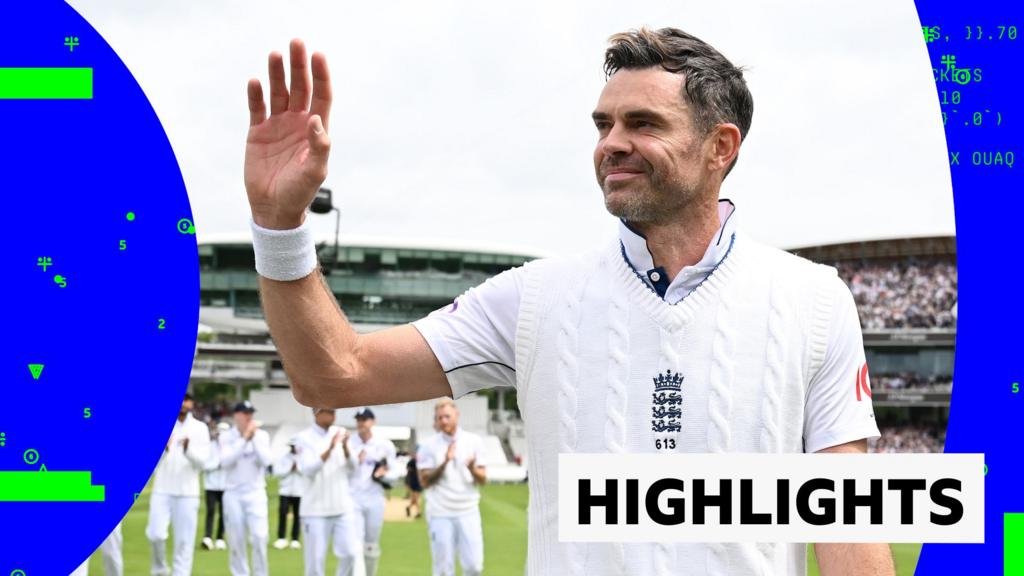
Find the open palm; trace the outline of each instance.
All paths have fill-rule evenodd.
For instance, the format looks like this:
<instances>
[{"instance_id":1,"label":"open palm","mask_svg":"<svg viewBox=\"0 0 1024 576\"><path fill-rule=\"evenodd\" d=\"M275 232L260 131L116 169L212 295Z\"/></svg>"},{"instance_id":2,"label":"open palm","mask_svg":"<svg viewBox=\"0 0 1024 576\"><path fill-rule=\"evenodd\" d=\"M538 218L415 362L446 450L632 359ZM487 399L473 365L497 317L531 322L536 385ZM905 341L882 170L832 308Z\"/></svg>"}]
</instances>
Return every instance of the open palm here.
<instances>
[{"instance_id":1,"label":"open palm","mask_svg":"<svg viewBox=\"0 0 1024 576\"><path fill-rule=\"evenodd\" d=\"M278 52L271 53L268 62L270 86L270 114L268 118L261 83L256 79L250 80L248 86L250 125L247 138L244 173L246 190L255 222L262 227L281 229L295 228L302 223L305 211L326 177L330 143L327 130L331 101L330 79L325 57L317 52L312 55L311 66L307 66L305 47L301 40L293 40L290 45L291 88L286 87L283 58ZM312 84L308 69L312 67Z\"/></svg>"}]
</instances>

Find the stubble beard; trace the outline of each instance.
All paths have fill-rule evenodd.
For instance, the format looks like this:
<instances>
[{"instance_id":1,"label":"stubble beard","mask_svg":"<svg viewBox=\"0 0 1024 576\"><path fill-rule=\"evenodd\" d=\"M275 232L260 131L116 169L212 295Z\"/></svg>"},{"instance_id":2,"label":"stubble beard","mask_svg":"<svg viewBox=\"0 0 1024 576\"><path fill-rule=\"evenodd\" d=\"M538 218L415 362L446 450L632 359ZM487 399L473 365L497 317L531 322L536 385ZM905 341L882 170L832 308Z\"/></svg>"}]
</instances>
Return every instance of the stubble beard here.
<instances>
[{"instance_id":1,"label":"stubble beard","mask_svg":"<svg viewBox=\"0 0 1024 576\"><path fill-rule=\"evenodd\" d=\"M661 177L655 172L648 172L645 181L638 183L601 183L606 207L609 213L627 222L653 224L664 224L677 218L681 210L696 198L695 190L680 180L669 180Z\"/></svg>"}]
</instances>

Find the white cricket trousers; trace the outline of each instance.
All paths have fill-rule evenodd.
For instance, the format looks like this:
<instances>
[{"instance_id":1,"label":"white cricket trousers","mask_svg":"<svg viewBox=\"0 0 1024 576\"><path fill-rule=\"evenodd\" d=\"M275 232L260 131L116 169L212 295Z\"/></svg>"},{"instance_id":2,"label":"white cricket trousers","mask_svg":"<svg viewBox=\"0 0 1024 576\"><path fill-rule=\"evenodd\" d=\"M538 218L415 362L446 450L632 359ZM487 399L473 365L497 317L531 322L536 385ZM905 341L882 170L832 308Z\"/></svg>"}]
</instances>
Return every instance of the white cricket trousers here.
<instances>
[{"instance_id":1,"label":"white cricket trousers","mask_svg":"<svg viewBox=\"0 0 1024 576\"><path fill-rule=\"evenodd\" d=\"M341 514L343 515L321 517L301 515L304 539L304 560L306 576L324 576L325 572L326 553L328 542L332 542L333 551L338 560L336 576L353 576L355 557L359 548L354 513Z\"/></svg>"},{"instance_id":2,"label":"white cricket trousers","mask_svg":"<svg viewBox=\"0 0 1024 576\"><path fill-rule=\"evenodd\" d=\"M150 495L150 504L146 535L151 544L151 575L156 576L190 576L192 572L193 559L199 504L199 496L183 496L155 493ZM172 567L168 568L166 556L166 545L169 524L173 529L174 537Z\"/></svg>"},{"instance_id":3,"label":"white cricket trousers","mask_svg":"<svg viewBox=\"0 0 1024 576\"><path fill-rule=\"evenodd\" d=\"M363 557L365 569L365 576L375 576L381 554L380 541L383 524L385 505L385 499L381 497L370 497L363 499L357 499L355 504L357 540L363 545Z\"/></svg>"},{"instance_id":4,"label":"white cricket trousers","mask_svg":"<svg viewBox=\"0 0 1024 576\"><path fill-rule=\"evenodd\" d=\"M252 576L268 576L267 546L269 529L268 518L268 502L265 488L250 490L225 490L223 498L223 510L229 555L229 566L232 576L249 576L247 540L252 549Z\"/></svg>"},{"instance_id":5,"label":"white cricket trousers","mask_svg":"<svg viewBox=\"0 0 1024 576\"><path fill-rule=\"evenodd\" d=\"M121 526L120 522L102 543L99 548L103 562L105 576L123 576L123 568L122 545L123 540ZM88 576L88 566L89 560L87 557L85 561L70 576Z\"/></svg>"},{"instance_id":6,"label":"white cricket trousers","mask_svg":"<svg viewBox=\"0 0 1024 576\"><path fill-rule=\"evenodd\" d=\"M457 549L464 576L476 576L482 573L484 561L483 539L479 509L472 512L457 516L436 516L428 518L428 528L430 536L433 565L433 576L455 576L455 554Z\"/></svg>"}]
</instances>

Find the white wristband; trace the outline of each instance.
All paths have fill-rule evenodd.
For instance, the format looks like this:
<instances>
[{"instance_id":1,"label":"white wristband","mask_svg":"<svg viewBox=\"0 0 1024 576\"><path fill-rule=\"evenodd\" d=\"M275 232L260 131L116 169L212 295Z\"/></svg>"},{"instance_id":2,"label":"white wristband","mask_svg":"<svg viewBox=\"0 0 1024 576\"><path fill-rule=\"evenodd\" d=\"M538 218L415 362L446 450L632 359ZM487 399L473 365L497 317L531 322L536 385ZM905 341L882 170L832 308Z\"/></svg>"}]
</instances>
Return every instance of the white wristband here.
<instances>
[{"instance_id":1,"label":"white wristband","mask_svg":"<svg viewBox=\"0 0 1024 576\"><path fill-rule=\"evenodd\" d=\"M297 228L286 230L267 229L258 225L250 218L253 237L253 248L255 256L255 267L259 275L273 280L290 281L304 278L314 271L318 264L315 243L307 223L305 222Z\"/></svg>"}]
</instances>

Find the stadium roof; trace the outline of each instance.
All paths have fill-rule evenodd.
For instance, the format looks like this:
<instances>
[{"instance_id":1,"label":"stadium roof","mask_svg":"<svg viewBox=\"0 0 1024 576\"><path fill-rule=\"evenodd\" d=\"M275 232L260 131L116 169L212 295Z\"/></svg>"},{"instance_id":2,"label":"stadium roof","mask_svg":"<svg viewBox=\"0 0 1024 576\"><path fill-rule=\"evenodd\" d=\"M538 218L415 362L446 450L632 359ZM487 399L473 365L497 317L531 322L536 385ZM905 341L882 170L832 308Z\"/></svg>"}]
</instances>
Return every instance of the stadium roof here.
<instances>
[{"instance_id":1,"label":"stadium roof","mask_svg":"<svg viewBox=\"0 0 1024 576\"><path fill-rule=\"evenodd\" d=\"M341 234L338 239L340 247L351 247L404 249L443 251L528 256L532 258L540 258L554 256L553 252L523 245L512 245L505 243L469 241L458 241L417 237L374 236L368 235L351 235ZM249 232L241 233L215 233L196 236L199 246L232 245L251 245L252 241ZM319 234L314 239L317 245L333 245L335 237L331 234Z\"/></svg>"},{"instance_id":2,"label":"stadium roof","mask_svg":"<svg viewBox=\"0 0 1024 576\"><path fill-rule=\"evenodd\" d=\"M956 256L956 236L928 236L924 237L898 238L837 243L791 248L790 251L811 260L821 262L860 259L895 258L933 256Z\"/></svg>"}]
</instances>

